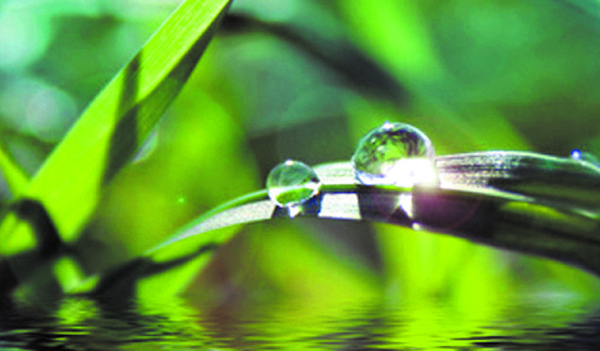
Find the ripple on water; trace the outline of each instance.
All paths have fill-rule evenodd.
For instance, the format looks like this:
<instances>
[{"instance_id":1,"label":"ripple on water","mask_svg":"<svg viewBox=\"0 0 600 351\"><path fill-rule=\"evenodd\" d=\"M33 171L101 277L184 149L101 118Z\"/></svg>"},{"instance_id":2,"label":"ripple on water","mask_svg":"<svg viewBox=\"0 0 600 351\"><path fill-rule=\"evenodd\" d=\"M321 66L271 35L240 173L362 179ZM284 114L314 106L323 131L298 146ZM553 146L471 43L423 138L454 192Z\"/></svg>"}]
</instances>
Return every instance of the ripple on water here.
<instances>
[{"instance_id":1,"label":"ripple on water","mask_svg":"<svg viewBox=\"0 0 600 351\"><path fill-rule=\"evenodd\" d=\"M367 301L347 301L324 306L288 301L255 306L249 310L221 309L201 312L186 305L184 300L171 301L158 308L147 308L135 303L124 309L110 311L89 300L69 298L62 302L61 310L52 316L39 314L2 313L0 330L0 348L11 350L36 350L49 349L72 350L112 350L116 349L137 350L159 349L178 350L285 350L290 349L357 350L370 349L387 350L410 349L419 350L442 349L474 350L595 350L600 346L600 305L581 302L561 303L548 298L545 302L526 300L501 306L496 313L485 318L457 313L455 306L438 302L426 304L394 304L378 299Z\"/></svg>"}]
</instances>

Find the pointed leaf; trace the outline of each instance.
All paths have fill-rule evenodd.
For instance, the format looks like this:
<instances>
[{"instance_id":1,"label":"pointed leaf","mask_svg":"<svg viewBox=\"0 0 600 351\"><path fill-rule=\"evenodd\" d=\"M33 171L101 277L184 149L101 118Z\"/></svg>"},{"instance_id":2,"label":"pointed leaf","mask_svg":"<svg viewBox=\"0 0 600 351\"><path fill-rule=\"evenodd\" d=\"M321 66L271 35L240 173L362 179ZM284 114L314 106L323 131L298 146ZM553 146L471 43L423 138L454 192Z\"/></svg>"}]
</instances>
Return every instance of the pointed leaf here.
<instances>
[{"instance_id":1,"label":"pointed leaf","mask_svg":"<svg viewBox=\"0 0 600 351\"><path fill-rule=\"evenodd\" d=\"M46 208L63 240L69 242L74 240L96 207L103 189L132 157L161 117L163 113L178 93L194 69L213 33L216 25L227 9L230 0L187 0L182 3L133 59L104 89L92 102L65 138L50 156L25 190L22 196L37 200ZM21 242L15 239L33 235L25 225L20 225L13 216L7 216L0 228L0 254L26 249L5 244Z\"/></svg>"}]
</instances>

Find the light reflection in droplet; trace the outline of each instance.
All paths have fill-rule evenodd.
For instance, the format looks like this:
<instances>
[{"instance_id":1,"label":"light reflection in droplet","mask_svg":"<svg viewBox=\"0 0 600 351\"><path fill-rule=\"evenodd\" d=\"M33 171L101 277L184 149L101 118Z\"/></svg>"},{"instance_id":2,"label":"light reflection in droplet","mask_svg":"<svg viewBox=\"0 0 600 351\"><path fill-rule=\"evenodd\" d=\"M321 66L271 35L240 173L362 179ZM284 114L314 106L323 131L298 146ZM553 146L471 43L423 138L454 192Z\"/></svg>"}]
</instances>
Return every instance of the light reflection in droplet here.
<instances>
[{"instance_id":1,"label":"light reflection in droplet","mask_svg":"<svg viewBox=\"0 0 600 351\"><path fill-rule=\"evenodd\" d=\"M586 163L591 164L595 166L600 167L600 161L596 156L591 153L582 151L578 149L573 149L570 155L570 156L573 160Z\"/></svg>"},{"instance_id":2,"label":"light reflection in droplet","mask_svg":"<svg viewBox=\"0 0 600 351\"><path fill-rule=\"evenodd\" d=\"M434 149L432 143L426 135L415 127L406 124L385 122L383 125L368 132L359 142L351 161L355 171L355 175L358 181L366 185L394 185L402 187L411 187L416 184L436 185L438 181L437 173L434 163Z\"/></svg>"},{"instance_id":3,"label":"light reflection in droplet","mask_svg":"<svg viewBox=\"0 0 600 351\"><path fill-rule=\"evenodd\" d=\"M299 161L287 160L272 169L267 178L266 185L270 199L277 205L283 207L287 207L289 210L290 217L295 217L301 210L300 205L317 195L320 189L321 183L318 177L312 168Z\"/></svg>"},{"instance_id":4,"label":"light reflection in droplet","mask_svg":"<svg viewBox=\"0 0 600 351\"><path fill-rule=\"evenodd\" d=\"M398 206L402 209L403 209L409 218L413 218L413 197L411 193L401 193L398 199Z\"/></svg>"}]
</instances>

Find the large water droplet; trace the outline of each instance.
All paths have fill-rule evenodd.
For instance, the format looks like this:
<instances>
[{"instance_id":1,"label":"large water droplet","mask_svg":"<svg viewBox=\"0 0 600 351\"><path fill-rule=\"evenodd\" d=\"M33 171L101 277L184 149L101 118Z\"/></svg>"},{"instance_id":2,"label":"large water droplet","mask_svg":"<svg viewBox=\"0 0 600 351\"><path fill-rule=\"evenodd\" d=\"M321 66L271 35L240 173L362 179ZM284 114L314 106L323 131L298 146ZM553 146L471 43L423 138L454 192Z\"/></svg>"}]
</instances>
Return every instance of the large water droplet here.
<instances>
[{"instance_id":1,"label":"large water droplet","mask_svg":"<svg viewBox=\"0 0 600 351\"><path fill-rule=\"evenodd\" d=\"M288 208L292 217L297 213L296 207L312 198L318 194L321 184L320 180L312 168L299 161L291 160L287 160L272 169L267 178L266 185L270 199L279 206Z\"/></svg>"},{"instance_id":2,"label":"large water droplet","mask_svg":"<svg viewBox=\"0 0 600 351\"><path fill-rule=\"evenodd\" d=\"M433 145L427 136L416 128L407 124L386 122L381 126L370 131L360 140L351 161L354 168L357 180L366 185L394 185L402 187L411 187L417 184L437 184L437 174L434 163L434 150Z\"/></svg>"}]
</instances>

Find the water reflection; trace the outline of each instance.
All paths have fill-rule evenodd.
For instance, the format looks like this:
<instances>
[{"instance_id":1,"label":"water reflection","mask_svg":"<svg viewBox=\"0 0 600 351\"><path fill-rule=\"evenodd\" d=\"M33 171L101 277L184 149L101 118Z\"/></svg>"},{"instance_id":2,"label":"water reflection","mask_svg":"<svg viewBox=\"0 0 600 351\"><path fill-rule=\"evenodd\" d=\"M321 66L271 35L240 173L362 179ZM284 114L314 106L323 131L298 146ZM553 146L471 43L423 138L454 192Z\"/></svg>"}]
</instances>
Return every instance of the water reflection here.
<instances>
[{"instance_id":1,"label":"water reflection","mask_svg":"<svg viewBox=\"0 0 600 351\"><path fill-rule=\"evenodd\" d=\"M441 304L425 306L391 305L382 299L338 303L313 309L299 302L283 301L266 305L256 305L252 309L240 310L225 307L203 310L190 307L185 300L174 300L167 302L137 302L124 309L114 310L88 299L71 297L63 300L59 311L51 314L13 306L2 311L0 331L0 349L25 350L44 350L48 349L71 350L283 350L291 349L340 350L420 350L441 349L464 350L595 350L600 344L600 304L560 298L533 301L525 299L502 308L502 312L493 320L483 320L458 314L452 306Z\"/></svg>"}]
</instances>

